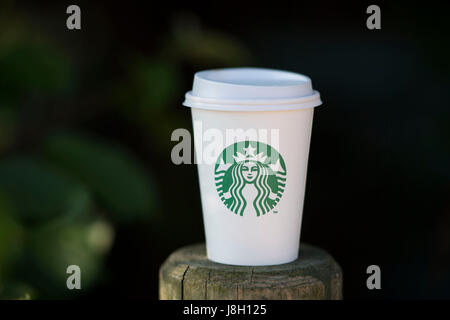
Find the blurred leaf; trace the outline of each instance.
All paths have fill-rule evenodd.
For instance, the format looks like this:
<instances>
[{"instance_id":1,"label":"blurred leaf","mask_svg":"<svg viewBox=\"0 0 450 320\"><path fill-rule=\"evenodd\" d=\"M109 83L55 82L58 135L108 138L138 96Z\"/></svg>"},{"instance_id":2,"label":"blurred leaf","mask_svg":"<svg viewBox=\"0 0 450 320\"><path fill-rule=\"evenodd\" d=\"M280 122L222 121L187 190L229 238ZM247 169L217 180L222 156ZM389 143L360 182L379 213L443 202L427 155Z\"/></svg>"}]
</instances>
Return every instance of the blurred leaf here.
<instances>
[{"instance_id":1,"label":"blurred leaf","mask_svg":"<svg viewBox=\"0 0 450 320\"><path fill-rule=\"evenodd\" d=\"M96 194L101 202L115 219L129 221L149 218L156 201L155 189L150 178L141 166L127 153L116 146L87 138L82 136L65 134L51 136L45 143L45 153L56 163L78 177Z\"/></svg>"},{"instance_id":2,"label":"blurred leaf","mask_svg":"<svg viewBox=\"0 0 450 320\"><path fill-rule=\"evenodd\" d=\"M191 34L190 37L186 37L179 40L178 44L183 52L186 54L185 58L190 60L195 64L199 64L204 65L205 63L227 65L241 64L248 61L248 53L241 44L231 37L222 33L214 32L204 32L206 33Z\"/></svg>"},{"instance_id":3,"label":"blurred leaf","mask_svg":"<svg viewBox=\"0 0 450 320\"><path fill-rule=\"evenodd\" d=\"M163 50L163 54L169 56L175 55L174 58L187 61L195 66L199 66L203 68L206 66L234 66L247 63L250 56L249 51L238 41L230 35L215 31L203 29L196 15L192 14L188 14L183 17L177 17L172 23L173 39L167 43L167 45Z\"/></svg>"},{"instance_id":4,"label":"blurred leaf","mask_svg":"<svg viewBox=\"0 0 450 320\"><path fill-rule=\"evenodd\" d=\"M56 49L44 44L29 43L19 43L0 52L0 91L0 96L2 99L13 103L20 99L25 95L30 93L49 94L64 93L72 86L73 71L67 57Z\"/></svg>"},{"instance_id":5,"label":"blurred leaf","mask_svg":"<svg viewBox=\"0 0 450 320\"><path fill-rule=\"evenodd\" d=\"M37 294L34 288L27 284L20 282L12 281L8 281L0 284L0 300L6 299L11 300L29 300L35 298Z\"/></svg>"},{"instance_id":6,"label":"blurred leaf","mask_svg":"<svg viewBox=\"0 0 450 320\"><path fill-rule=\"evenodd\" d=\"M12 207L4 195L0 192L0 283L2 278L13 265L23 246L23 231L22 227L13 217L13 209Z\"/></svg>"},{"instance_id":7,"label":"blurred leaf","mask_svg":"<svg viewBox=\"0 0 450 320\"><path fill-rule=\"evenodd\" d=\"M0 154L14 142L14 140L17 128L17 116L15 111L10 108L7 108L0 105Z\"/></svg>"},{"instance_id":8,"label":"blurred leaf","mask_svg":"<svg viewBox=\"0 0 450 320\"><path fill-rule=\"evenodd\" d=\"M8 197L17 210L17 214L22 221L31 222L40 222L62 216L74 216L85 213L89 210L90 202L90 198L88 193L83 186L63 174L55 169L34 158L18 157L14 157L0 161L0 187Z\"/></svg>"},{"instance_id":9,"label":"blurred leaf","mask_svg":"<svg viewBox=\"0 0 450 320\"><path fill-rule=\"evenodd\" d=\"M131 69L131 73L130 76L136 87L137 94L134 98L139 100L140 108L147 115L156 111L162 108L166 108L168 105L174 98L173 92L177 92L178 82L178 75L173 65L166 62L166 61L155 59L138 59ZM128 104L126 108L130 108Z\"/></svg>"},{"instance_id":10,"label":"blurred leaf","mask_svg":"<svg viewBox=\"0 0 450 320\"><path fill-rule=\"evenodd\" d=\"M114 238L114 231L112 227L108 222L99 220L91 223L87 231L87 240L89 244L93 251L100 253L105 253L109 251L112 245Z\"/></svg>"},{"instance_id":11,"label":"blurred leaf","mask_svg":"<svg viewBox=\"0 0 450 320\"><path fill-rule=\"evenodd\" d=\"M81 270L81 285L84 290L96 282L102 269L103 259L112 244L112 238L105 239L110 241L106 250L100 250L95 242L92 241L92 230L100 223L107 229L112 231L112 227L106 222L95 221L90 223L74 222L68 223L62 222L52 223L33 229L29 239L29 246L32 259L32 266L36 268L36 273L31 280L36 281L36 286L47 292L67 292L66 283L68 275L66 271L68 266L73 265L79 266ZM107 236L112 237L112 233Z\"/></svg>"},{"instance_id":12,"label":"blurred leaf","mask_svg":"<svg viewBox=\"0 0 450 320\"><path fill-rule=\"evenodd\" d=\"M117 87L115 91L114 100L119 112L146 134L154 150L166 153L167 148L171 146L170 135L175 128L184 127L190 124L187 119L181 117L174 107L174 103L181 97L177 94L180 89L181 70L173 63L169 62L164 58L135 58L136 61L131 64L128 70L128 81Z\"/></svg>"},{"instance_id":13,"label":"blurred leaf","mask_svg":"<svg viewBox=\"0 0 450 320\"><path fill-rule=\"evenodd\" d=\"M31 297L29 292L24 292L26 293L22 296L17 299L19 300L31 300Z\"/></svg>"}]
</instances>

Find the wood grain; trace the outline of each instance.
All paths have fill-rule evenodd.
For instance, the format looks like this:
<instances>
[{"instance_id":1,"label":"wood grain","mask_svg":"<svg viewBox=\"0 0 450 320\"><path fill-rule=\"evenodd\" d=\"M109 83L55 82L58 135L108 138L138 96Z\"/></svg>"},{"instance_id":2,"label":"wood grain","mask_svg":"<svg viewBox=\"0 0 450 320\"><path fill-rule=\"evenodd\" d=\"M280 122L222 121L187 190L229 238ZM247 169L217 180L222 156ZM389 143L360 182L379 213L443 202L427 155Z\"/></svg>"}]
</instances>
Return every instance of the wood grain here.
<instances>
[{"instance_id":1,"label":"wood grain","mask_svg":"<svg viewBox=\"0 0 450 320\"><path fill-rule=\"evenodd\" d=\"M321 300L330 299L335 300L342 299L342 273L341 269L334 259L325 251L319 248L305 244L301 245L299 259L291 263L281 265L251 267L224 265L207 260L205 244L195 244L180 249L171 254L160 268L159 281L159 295L162 300L251 300L269 299L274 300Z\"/></svg>"}]
</instances>

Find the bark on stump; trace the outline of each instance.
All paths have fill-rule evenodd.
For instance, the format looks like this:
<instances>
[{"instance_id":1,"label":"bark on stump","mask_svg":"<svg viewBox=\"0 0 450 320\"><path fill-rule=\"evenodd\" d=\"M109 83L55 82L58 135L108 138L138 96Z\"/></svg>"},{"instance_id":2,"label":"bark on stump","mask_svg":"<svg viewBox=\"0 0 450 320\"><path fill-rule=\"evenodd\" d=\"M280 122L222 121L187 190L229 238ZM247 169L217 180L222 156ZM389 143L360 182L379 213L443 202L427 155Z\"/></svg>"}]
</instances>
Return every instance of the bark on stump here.
<instances>
[{"instance_id":1,"label":"bark on stump","mask_svg":"<svg viewBox=\"0 0 450 320\"><path fill-rule=\"evenodd\" d=\"M170 255L160 268L159 279L159 296L161 300L257 300L261 299L280 300L319 300L330 299L335 300L342 299L342 273L341 269L334 259L326 252L319 248L305 244L301 244L299 259L291 263L281 265L251 267L224 265L207 260L205 244L196 244L181 248Z\"/></svg>"}]
</instances>

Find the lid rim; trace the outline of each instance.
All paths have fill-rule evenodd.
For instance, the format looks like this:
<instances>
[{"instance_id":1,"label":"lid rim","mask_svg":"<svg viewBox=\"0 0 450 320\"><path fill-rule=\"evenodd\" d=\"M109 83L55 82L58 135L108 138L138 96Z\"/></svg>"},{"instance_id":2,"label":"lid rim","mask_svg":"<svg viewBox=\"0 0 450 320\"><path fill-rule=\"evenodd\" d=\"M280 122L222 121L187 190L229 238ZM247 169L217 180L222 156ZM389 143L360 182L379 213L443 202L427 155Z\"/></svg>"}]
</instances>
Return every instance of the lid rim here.
<instances>
[{"instance_id":1,"label":"lid rim","mask_svg":"<svg viewBox=\"0 0 450 320\"><path fill-rule=\"evenodd\" d=\"M220 99L204 98L196 96L193 96L191 91L186 93L184 102L182 104L187 107L201 109L221 111L275 111L304 109L317 107L322 104L319 92L314 90L312 95L295 98L277 99L241 99L237 100L227 99Z\"/></svg>"},{"instance_id":2,"label":"lid rim","mask_svg":"<svg viewBox=\"0 0 450 320\"><path fill-rule=\"evenodd\" d=\"M192 91L188 91L185 95L185 99L191 101L202 103L207 103L229 105L235 104L254 105L280 104L295 104L320 99L320 95L318 91L313 90L311 95L302 96L298 97L284 98L278 98L256 99L222 99L202 97L193 95Z\"/></svg>"}]
</instances>

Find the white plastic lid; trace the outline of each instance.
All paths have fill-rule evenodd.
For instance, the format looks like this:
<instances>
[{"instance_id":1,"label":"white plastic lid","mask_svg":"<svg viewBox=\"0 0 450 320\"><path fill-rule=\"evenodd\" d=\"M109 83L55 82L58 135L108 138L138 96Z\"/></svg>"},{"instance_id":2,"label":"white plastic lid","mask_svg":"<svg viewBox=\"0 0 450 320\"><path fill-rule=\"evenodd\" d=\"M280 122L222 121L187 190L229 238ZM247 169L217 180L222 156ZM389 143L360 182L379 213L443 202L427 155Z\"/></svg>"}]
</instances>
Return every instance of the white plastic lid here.
<instances>
[{"instance_id":1,"label":"white plastic lid","mask_svg":"<svg viewBox=\"0 0 450 320\"><path fill-rule=\"evenodd\" d=\"M311 79L305 75L281 70L258 68L225 68L197 72L194 76L193 89L186 93L183 105L188 107L224 111L261 111L290 110L316 107L322 104L319 93L312 88Z\"/></svg>"}]
</instances>

